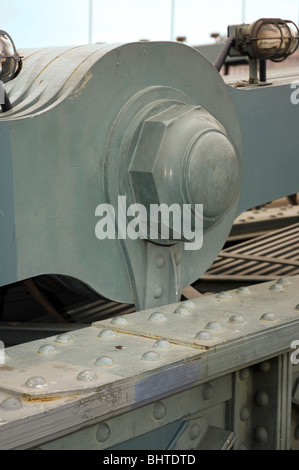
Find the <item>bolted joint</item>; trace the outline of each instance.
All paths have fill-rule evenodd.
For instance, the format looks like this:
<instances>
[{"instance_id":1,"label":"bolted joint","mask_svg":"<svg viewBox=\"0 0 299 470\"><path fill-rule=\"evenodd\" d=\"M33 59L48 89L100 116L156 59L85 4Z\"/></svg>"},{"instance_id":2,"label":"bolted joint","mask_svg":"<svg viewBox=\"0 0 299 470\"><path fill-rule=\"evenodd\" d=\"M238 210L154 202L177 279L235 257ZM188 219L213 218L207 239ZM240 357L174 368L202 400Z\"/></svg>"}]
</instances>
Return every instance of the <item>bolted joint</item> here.
<instances>
[{"instance_id":1,"label":"bolted joint","mask_svg":"<svg viewBox=\"0 0 299 470\"><path fill-rule=\"evenodd\" d=\"M150 206L154 204L159 206L163 204L172 207L174 203L179 206L183 214L183 205L189 205L193 218L196 213L196 204L203 204L204 227L209 226L222 216L231 205L238 193L238 182L241 172L235 149L230 140L224 127L208 112L200 106L181 104L175 104L169 108L149 118L144 120L133 154L129 171L131 184L135 202L144 205L150 212ZM175 239L174 221L169 221L170 239Z\"/></svg>"}]
</instances>

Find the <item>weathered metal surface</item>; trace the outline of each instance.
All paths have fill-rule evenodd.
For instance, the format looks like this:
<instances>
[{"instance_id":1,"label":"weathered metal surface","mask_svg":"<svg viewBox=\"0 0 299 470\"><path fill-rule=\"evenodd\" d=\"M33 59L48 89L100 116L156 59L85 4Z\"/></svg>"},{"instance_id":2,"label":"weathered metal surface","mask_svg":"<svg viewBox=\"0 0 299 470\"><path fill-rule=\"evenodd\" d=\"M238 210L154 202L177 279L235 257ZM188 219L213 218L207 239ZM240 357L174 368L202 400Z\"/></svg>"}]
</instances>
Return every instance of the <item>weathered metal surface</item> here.
<instances>
[{"instance_id":1,"label":"weathered metal surface","mask_svg":"<svg viewBox=\"0 0 299 470\"><path fill-rule=\"evenodd\" d=\"M215 392L207 396L207 386L204 384L165 398L155 402L114 417L76 433L73 440L66 437L42 445L42 449L49 450L59 449L64 450L75 449L80 441L80 448L101 450L109 448L116 448L125 442L127 450L131 449L138 450L136 437L150 433L158 434L158 438L150 438L144 437L142 441L143 449L152 447L155 451L180 445L185 449L190 448L198 443L203 436L204 432L195 436L191 439L186 436L178 442L172 436L176 434L175 430L185 425L184 419L189 420L200 410L204 410L207 406L211 408L218 408L224 401L232 398L232 383L230 375L213 381L209 385ZM219 413L218 425L223 425L225 421L223 415ZM171 432L165 432L165 427L172 425ZM164 429L164 436L159 436L159 429ZM179 400L180 406L177 406Z\"/></svg>"},{"instance_id":2,"label":"weathered metal surface","mask_svg":"<svg viewBox=\"0 0 299 470\"><path fill-rule=\"evenodd\" d=\"M273 84L265 88L246 87L239 90L227 85L209 61L193 48L177 43L138 43L125 45L100 45L25 51L23 73L7 86L13 109L1 116L0 129L3 152L1 178L1 258L0 285L7 284L47 273L65 275L77 278L107 298L136 305L137 309L177 302L183 288L198 279L213 262L226 240L236 216L245 209L297 191L297 151L299 144L296 129L296 107L290 102L290 85L295 76L273 79ZM187 251L181 241L172 245L160 243L154 248L148 240L123 238L98 240L95 235L96 209L100 204L112 204L118 217L123 212L117 205L119 196L127 197L128 202L178 202L204 205L204 233L202 249ZM157 143L160 126L166 123L167 135L158 148L153 190L144 189L148 185L134 181L135 170L144 165L143 157L138 150L144 138ZM242 172L242 155L244 149L246 166ZM262 107L264 113L257 117L256 110ZM179 108L181 112L173 118L172 113ZM115 283L115 278L122 278L122 284Z\"/></svg>"},{"instance_id":3,"label":"weathered metal surface","mask_svg":"<svg viewBox=\"0 0 299 470\"><path fill-rule=\"evenodd\" d=\"M209 382L268 359L286 354L290 351L292 341L299 337L298 307L298 275L282 285L270 283L251 287L249 292L229 291L229 295L201 297L192 301L194 309L176 311L183 307L179 304L162 307L158 315L154 309L138 313L143 320L143 327L135 313L96 323L91 327L60 336L8 348L6 362L0 369L1 448L26 448L50 441L84 427L107 420L133 408L138 408L204 383L205 397L213 396ZM224 429L234 432L233 427L225 425ZM277 446L276 441L271 438L269 445ZM196 337L201 330L206 336ZM221 397L221 386L216 388ZM277 396L283 396L277 390Z\"/></svg>"},{"instance_id":4,"label":"weathered metal surface","mask_svg":"<svg viewBox=\"0 0 299 470\"><path fill-rule=\"evenodd\" d=\"M230 93L219 74L204 57L192 48L176 43L139 43L126 45L101 45L24 51L24 66L22 74L7 86L13 109L1 117L1 140L3 144L5 167L1 173L1 196L8 194L7 205L3 205L0 221L5 235L1 244L1 258L10 260L1 268L1 285L47 273L66 275L79 279L103 295L114 300L136 304L137 308L164 304L177 301L182 288L188 285L207 269L220 250L236 215L241 184L241 144L238 120ZM161 245L159 256L163 257L167 274L158 286L153 285L154 271L146 278L144 269L151 246L145 240L98 240L95 235L95 210L99 204L108 203L117 209L118 195L131 197L129 173L130 153L137 141L139 126L154 115L178 103L184 107L193 106L201 108L223 127L237 156L237 176L234 180L234 196L227 209L205 232L204 250L188 253L179 242L173 247ZM175 289L170 289L166 280L172 272ZM172 156L174 168L185 155ZM176 132L170 149L175 149L179 136ZM121 285L114 283L115 278L122 278ZM179 195L181 185L174 186ZM105 275L100 274L105 265ZM188 130L188 123L181 126ZM203 183L207 180L200 173ZM191 179L197 173L192 170ZM220 173L216 167L212 171Z\"/></svg>"},{"instance_id":5,"label":"weathered metal surface","mask_svg":"<svg viewBox=\"0 0 299 470\"><path fill-rule=\"evenodd\" d=\"M298 167L297 151L299 140L297 129L298 107L292 103L291 98L293 90L290 85L298 80L296 68L290 69L283 68L279 71L270 71L268 79L269 85L264 87L256 85L238 88L233 86L241 82L242 77L236 76L224 79L228 85L237 108L241 126L244 157L244 177L239 210L239 214L253 207L260 205L261 201L268 202L298 192L298 172L293 170Z\"/></svg>"},{"instance_id":6,"label":"weathered metal surface","mask_svg":"<svg viewBox=\"0 0 299 470\"><path fill-rule=\"evenodd\" d=\"M284 307L289 313L289 319L295 321L298 317L298 312L295 308L294 300L297 294L297 284L290 282L287 278L266 286L252 286L248 288L241 288L228 292L221 292L215 295L205 296L178 304L165 306L163 311L138 312L122 317L123 321L116 319L104 320L98 323L94 323L93 326L103 328L103 324L111 330L139 335L145 335L154 339L162 338L171 342L191 347L207 347L225 345L229 341L240 336L248 338L256 331L263 332L286 321L280 313L281 306L280 302L283 302Z\"/></svg>"},{"instance_id":7,"label":"weathered metal surface","mask_svg":"<svg viewBox=\"0 0 299 470\"><path fill-rule=\"evenodd\" d=\"M299 259L298 252L299 244L298 240L299 230L299 224L294 224L258 237L227 248L221 251L213 264L206 273L202 277L200 282L216 280L220 281L251 282L263 282L272 280L275 281L282 277L299 275Z\"/></svg>"},{"instance_id":8,"label":"weathered metal surface","mask_svg":"<svg viewBox=\"0 0 299 470\"><path fill-rule=\"evenodd\" d=\"M279 207L266 206L247 211L239 215L234 222L228 241L241 241L245 239L256 237L277 229L291 225L299 222L299 205L286 204Z\"/></svg>"}]
</instances>

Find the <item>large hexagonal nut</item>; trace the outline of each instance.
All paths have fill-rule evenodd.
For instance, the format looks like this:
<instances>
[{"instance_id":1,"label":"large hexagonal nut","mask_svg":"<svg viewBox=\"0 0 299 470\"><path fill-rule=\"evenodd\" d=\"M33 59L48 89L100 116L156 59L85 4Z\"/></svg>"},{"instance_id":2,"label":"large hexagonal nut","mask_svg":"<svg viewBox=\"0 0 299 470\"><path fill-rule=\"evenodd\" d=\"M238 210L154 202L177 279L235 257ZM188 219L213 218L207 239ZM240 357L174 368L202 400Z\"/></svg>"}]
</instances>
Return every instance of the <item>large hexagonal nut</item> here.
<instances>
[{"instance_id":1,"label":"large hexagonal nut","mask_svg":"<svg viewBox=\"0 0 299 470\"><path fill-rule=\"evenodd\" d=\"M144 205L149 214L152 206L164 204L170 207L175 203L182 209L184 205L189 205L193 211L197 204L203 205L205 219L211 224L227 210L235 196L237 184L240 174L240 170L235 149L226 133L225 128L209 113L203 107L181 104L175 104L168 109L144 121L133 155L129 171L135 202Z\"/></svg>"}]
</instances>

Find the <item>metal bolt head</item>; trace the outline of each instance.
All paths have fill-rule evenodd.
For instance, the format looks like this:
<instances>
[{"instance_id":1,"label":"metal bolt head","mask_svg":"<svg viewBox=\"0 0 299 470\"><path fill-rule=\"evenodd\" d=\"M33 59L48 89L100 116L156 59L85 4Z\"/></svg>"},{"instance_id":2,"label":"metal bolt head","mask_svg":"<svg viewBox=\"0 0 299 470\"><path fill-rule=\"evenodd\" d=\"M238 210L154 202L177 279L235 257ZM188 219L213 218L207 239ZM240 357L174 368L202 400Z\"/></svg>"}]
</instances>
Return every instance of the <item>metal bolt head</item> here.
<instances>
[{"instance_id":1,"label":"metal bolt head","mask_svg":"<svg viewBox=\"0 0 299 470\"><path fill-rule=\"evenodd\" d=\"M201 331L199 332L195 335L195 339L203 341L211 340L212 339L212 335L209 332L205 331Z\"/></svg>"},{"instance_id":2,"label":"metal bolt head","mask_svg":"<svg viewBox=\"0 0 299 470\"><path fill-rule=\"evenodd\" d=\"M244 381L248 379L250 375L250 373L249 368L246 368L239 371L239 377L241 381Z\"/></svg>"},{"instance_id":3,"label":"metal bolt head","mask_svg":"<svg viewBox=\"0 0 299 470\"><path fill-rule=\"evenodd\" d=\"M239 287L236 291L236 293L241 294L248 294L250 293L250 289L246 287L242 286L243 287Z\"/></svg>"},{"instance_id":4,"label":"metal bolt head","mask_svg":"<svg viewBox=\"0 0 299 470\"><path fill-rule=\"evenodd\" d=\"M189 434L190 439L193 440L197 439L200 435L201 429L199 425L199 424L196 423L191 426Z\"/></svg>"},{"instance_id":5,"label":"metal bolt head","mask_svg":"<svg viewBox=\"0 0 299 470\"><path fill-rule=\"evenodd\" d=\"M210 399L214 396L215 392L211 384L209 383L205 383L202 388L202 398L206 401Z\"/></svg>"},{"instance_id":6,"label":"metal bolt head","mask_svg":"<svg viewBox=\"0 0 299 470\"><path fill-rule=\"evenodd\" d=\"M272 291L274 291L279 292L284 291L283 286L280 284L276 284L278 283L272 285L272 287L271 285L269 289Z\"/></svg>"},{"instance_id":7,"label":"metal bolt head","mask_svg":"<svg viewBox=\"0 0 299 470\"><path fill-rule=\"evenodd\" d=\"M160 312L154 312L150 315L149 320L152 321L162 322L166 320L166 318L164 314Z\"/></svg>"},{"instance_id":8,"label":"metal bolt head","mask_svg":"<svg viewBox=\"0 0 299 470\"><path fill-rule=\"evenodd\" d=\"M0 407L5 410L8 411L12 411L17 410L22 408L22 402L19 398L15 397L8 397L10 398L6 398L1 404Z\"/></svg>"},{"instance_id":9,"label":"metal bolt head","mask_svg":"<svg viewBox=\"0 0 299 470\"><path fill-rule=\"evenodd\" d=\"M226 134L225 128L209 113L200 106L189 105L172 102L167 109L144 121L141 130L133 155L130 168L130 175L135 201L150 209L150 205L158 205L165 204L169 207L176 203L181 207L185 204L191 204L193 212L196 204L203 204L206 225L211 224L227 210L234 198L240 175L239 163L234 148ZM183 239L183 234L177 235L173 229L175 224L171 224L168 219L169 240ZM161 237L161 224L158 230L158 238Z\"/></svg>"},{"instance_id":10,"label":"metal bolt head","mask_svg":"<svg viewBox=\"0 0 299 470\"><path fill-rule=\"evenodd\" d=\"M58 343L63 344L68 344L73 342L74 340L71 334L69 333L63 333L57 336L55 341Z\"/></svg>"},{"instance_id":11,"label":"metal bolt head","mask_svg":"<svg viewBox=\"0 0 299 470\"><path fill-rule=\"evenodd\" d=\"M111 322L113 324L122 325L126 325L128 324L128 320L125 317L119 316L115 317L114 317Z\"/></svg>"},{"instance_id":12,"label":"metal bolt head","mask_svg":"<svg viewBox=\"0 0 299 470\"><path fill-rule=\"evenodd\" d=\"M195 305L193 301L190 300L186 300L180 303L180 307L183 307L188 309L189 310L193 310L195 309Z\"/></svg>"},{"instance_id":13,"label":"metal bolt head","mask_svg":"<svg viewBox=\"0 0 299 470\"><path fill-rule=\"evenodd\" d=\"M240 412L240 420L243 421L243 422L248 420L250 415L250 413L248 407L244 405L241 409Z\"/></svg>"},{"instance_id":14,"label":"metal bolt head","mask_svg":"<svg viewBox=\"0 0 299 470\"><path fill-rule=\"evenodd\" d=\"M271 362L269 361L265 361L257 365L259 371L263 372L264 373L268 373L271 369Z\"/></svg>"},{"instance_id":15,"label":"metal bolt head","mask_svg":"<svg viewBox=\"0 0 299 470\"><path fill-rule=\"evenodd\" d=\"M218 293L216 297L218 299L230 299L232 298L230 294L227 292L223 291L223 292Z\"/></svg>"},{"instance_id":16,"label":"metal bolt head","mask_svg":"<svg viewBox=\"0 0 299 470\"><path fill-rule=\"evenodd\" d=\"M177 307L174 312L174 314L176 314L182 316L186 316L191 315L191 313L189 309L185 307Z\"/></svg>"},{"instance_id":17,"label":"metal bolt head","mask_svg":"<svg viewBox=\"0 0 299 470\"><path fill-rule=\"evenodd\" d=\"M49 344L44 344L38 349L38 353L42 355L47 356L52 355L58 353L58 352L57 348L53 345Z\"/></svg>"},{"instance_id":18,"label":"metal bolt head","mask_svg":"<svg viewBox=\"0 0 299 470\"><path fill-rule=\"evenodd\" d=\"M142 360L152 362L159 361L160 359L160 358L159 354L153 351L149 351L145 353L144 353L141 358Z\"/></svg>"},{"instance_id":19,"label":"metal bolt head","mask_svg":"<svg viewBox=\"0 0 299 470\"><path fill-rule=\"evenodd\" d=\"M158 349L167 350L171 348L171 345L169 341L167 340L159 340L154 343L154 347Z\"/></svg>"},{"instance_id":20,"label":"metal bolt head","mask_svg":"<svg viewBox=\"0 0 299 470\"><path fill-rule=\"evenodd\" d=\"M46 386L47 384L46 380L43 377L37 376L33 377L31 377L31 378L27 380L26 385L27 387L34 388L42 388Z\"/></svg>"},{"instance_id":21,"label":"metal bolt head","mask_svg":"<svg viewBox=\"0 0 299 470\"><path fill-rule=\"evenodd\" d=\"M111 434L111 430L108 424L107 423L103 423L99 425L96 431L96 440L101 443L107 441L109 438Z\"/></svg>"},{"instance_id":22,"label":"metal bolt head","mask_svg":"<svg viewBox=\"0 0 299 470\"><path fill-rule=\"evenodd\" d=\"M289 285L291 284L289 280L286 278L280 278L277 282L277 284L285 285Z\"/></svg>"},{"instance_id":23,"label":"metal bolt head","mask_svg":"<svg viewBox=\"0 0 299 470\"><path fill-rule=\"evenodd\" d=\"M160 401L158 402L156 402L153 408L153 418L158 421L164 418L167 412L167 409L164 403Z\"/></svg>"},{"instance_id":24,"label":"metal bolt head","mask_svg":"<svg viewBox=\"0 0 299 470\"><path fill-rule=\"evenodd\" d=\"M110 329L106 329L102 330L99 334L98 337L105 339L107 339L115 337L116 335L115 331L114 331Z\"/></svg>"},{"instance_id":25,"label":"metal bolt head","mask_svg":"<svg viewBox=\"0 0 299 470\"><path fill-rule=\"evenodd\" d=\"M92 370L84 370L78 374L77 379L77 380L87 382L91 382L97 380L97 374Z\"/></svg>"},{"instance_id":26,"label":"metal bolt head","mask_svg":"<svg viewBox=\"0 0 299 470\"><path fill-rule=\"evenodd\" d=\"M114 364L114 362L112 358L108 356L104 356L97 358L94 364L95 366L100 367L112 367Z\"/></svg>"},{"instance_id":27,"label":"metal bolt head","mask_svg":"<svg viewBox=\"0 0 299 470\"><path fill-rule=\"evenodd\" d=\"M240 324L244 323L244 320L242 316L240 315L233 315L231 318L230 316L229 323L236 324Z\"/></svg>"},{"instance_id":28,"label":"metal bolt head","mask_svg":"<svg viewBox=\"0 0 299 470\"><path fill-rule=\"evenodd\" d=\"M269 397L267 393L263 391L258 391L255 396L255 400L256 404L262 407L264 407L268 405L269 401Z\"/></svg>"},{"instance_id":29,"label":"metal bolt head","mask_svg":"<svg viewBox=\"0 0 299 470\"><path fill-rule=\"evenodd\" d=\"M262 321L267 321L272 322L270 321L275 321L276 319L275 315L271 313L265 313L267 314L263 314L260 319Z\"/></svg>"},{"instance_id":30,"label":"metal bolt head","mask_svg":"<svg viewBox=\"0 0 299 470\"><path fill-rule=\"evenodd\" d=\"M264 444L267 442L268 438L268 434L267 430L263 427L261 426L259 426L255 428L254 433L254 437L256 441L262 444Z\"/></svg>"},{"instance_id":31,"label":"metal bolt head","mask_svg":"<svg viewBox=\"0 0 299 470\"><path fill-rule=\"evenodd\" d=\"M205 327L205 329L212 330L219 330L221 329L221 325L217 322L209 322Z\"/></svg>"}]
</instances>

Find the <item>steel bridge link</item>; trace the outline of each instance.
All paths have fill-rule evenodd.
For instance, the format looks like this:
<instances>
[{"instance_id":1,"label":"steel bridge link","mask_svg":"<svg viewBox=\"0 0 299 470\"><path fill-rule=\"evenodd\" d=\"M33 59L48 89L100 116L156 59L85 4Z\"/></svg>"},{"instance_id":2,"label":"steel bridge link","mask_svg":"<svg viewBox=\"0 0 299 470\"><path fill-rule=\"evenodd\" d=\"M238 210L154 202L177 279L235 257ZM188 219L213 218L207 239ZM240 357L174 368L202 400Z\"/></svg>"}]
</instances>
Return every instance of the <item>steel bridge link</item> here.
<instances>
[{"instance_id":1,"label":"steel bridge link","mask_svg":"<svg viewBox=\"0 0 299 470\"><path fill-rule=\"evenodd\" d=\"M236 437L234 445L234 450L286 450L290 448L290 430L292 365L288 353L283 355L273 358L251 367L240 370L234 376L234 393L232 401L233 427Z\"/></svg>"},{"instance_id":2,"label":"steel bridge link","mask_svg":"<svg viewBox=\"0 0 299 470\"><path fill-rule=\"evenodd\" d=\"M295 381L292 389L292 374L299 373L293 367L294 355L289 355L299 335L298 316L298 276L278 282L272 282L208 296L103 320L89 327L5 349L0 377L0 409L1 413L0 446L5 449L17 449L48 445L59 438L64 439L52 445L112 448L119 445L134 449L139 435L143 446L155 447L165 426L163 448L187 447L200 449L214 444L219 448L239 447L272 449L289 448L291 444L290 434L296 435L298 422L291 423L291 399L295 407L298 395ZM74 433L86 427L86 437L77 439ZM122 428L117 421L121 416L127 433L117 431Z\"/></svg>"}]
</instances>

